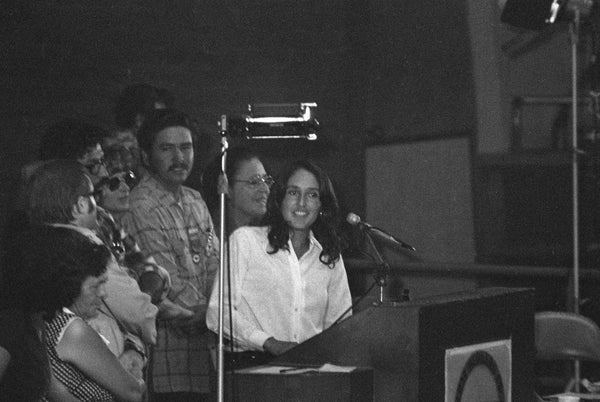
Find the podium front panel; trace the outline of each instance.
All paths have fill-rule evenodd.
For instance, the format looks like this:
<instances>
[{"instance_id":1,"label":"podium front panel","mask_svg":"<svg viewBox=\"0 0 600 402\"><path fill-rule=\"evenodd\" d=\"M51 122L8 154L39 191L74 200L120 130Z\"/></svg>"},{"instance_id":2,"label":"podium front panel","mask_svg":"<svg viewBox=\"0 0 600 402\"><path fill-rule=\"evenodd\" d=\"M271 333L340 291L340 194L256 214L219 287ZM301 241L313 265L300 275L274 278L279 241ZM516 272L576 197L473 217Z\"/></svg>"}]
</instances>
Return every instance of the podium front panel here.
<instances>
[{"instance_id":1,"label":"podium front panel","mask_svg":"<svg viewBox=\"0 0 600 402\"><path fill-rule=\"evenodd\" d=\"M373 400L373 370L369 368L358 368L354 371L345 373L339 372L328 372L293 374L272 374L256 373L251 369L238 370L234 373L227 373L225 378L227 386L226 398L227 402L280 402L284 401L303 402L369 402Z\"/></svg>"},{"instance_id":2,"label":"podium front panel","mask_svg":"<svg viewBox=\"0 0 600 402\"><path fill-rule=\"evenodd\" d=\"M275 360L274 364L297 364L318 365L326 363L341 365L373 368L374 401L402 400L407 401L443 401L446 393L445 374L445 352L449 349L510 339L512 357L509 372L503 374L511 378L510 398L514 401L530 400L533 395L533 364L535 356L534 339L534 293L533 289L509 288L483 288L472 291L449 294L403 303L368 308L292 349Z\"/></svg>"}]
</instances>

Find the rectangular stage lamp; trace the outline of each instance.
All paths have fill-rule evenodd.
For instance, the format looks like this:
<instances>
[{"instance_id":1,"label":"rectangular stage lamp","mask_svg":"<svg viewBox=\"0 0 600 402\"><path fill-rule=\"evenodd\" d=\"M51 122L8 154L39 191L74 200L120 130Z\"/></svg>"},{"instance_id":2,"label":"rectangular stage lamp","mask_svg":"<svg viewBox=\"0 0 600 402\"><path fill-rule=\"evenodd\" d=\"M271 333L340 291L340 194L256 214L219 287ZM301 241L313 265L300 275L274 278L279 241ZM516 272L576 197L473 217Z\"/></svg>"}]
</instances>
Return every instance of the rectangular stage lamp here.
<instances>
[{"instance_id":1,"label":"rectangular stage lamp","mask_svg":"<svg viewBox=\"0 0 600 402\"><path fill-rule=\"evenodd\" d=\"M245 123L245 134L248 139L299 139L316 140L319 124L314 115L314 110L318 104L312 102L307 103L262 104L254 104L248 105L248 110L250 114L244 117Z\"/></svg>"}]
</instances>

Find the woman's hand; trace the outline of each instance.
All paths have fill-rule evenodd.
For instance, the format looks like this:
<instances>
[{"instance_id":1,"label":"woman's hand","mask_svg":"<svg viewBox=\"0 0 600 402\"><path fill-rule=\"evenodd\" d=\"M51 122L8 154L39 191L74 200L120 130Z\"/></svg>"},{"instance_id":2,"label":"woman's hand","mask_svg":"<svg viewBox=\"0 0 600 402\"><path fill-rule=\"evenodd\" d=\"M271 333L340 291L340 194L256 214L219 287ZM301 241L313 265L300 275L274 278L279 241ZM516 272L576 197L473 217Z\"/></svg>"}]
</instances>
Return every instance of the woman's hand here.
<instances>
[{"instance_id":1,"label":"woman's hand","mask_svg":"<svg viewBox=\"0 0 600 402\"><path fill-rule=\"evenodd\" d=\"M173 328L181 334L190 335L198 335L203 333L207 331L206 321L206 317L207 305L202 305L194 308L193 313L191 316L178 317L170 321Z\"/></svg>"},{"instance_id":2,"label":"woman's hand","mask_svg":"<svg viewBox=\"0 0 600 402\"><path fill-rule=\"evenodd\" d=\"M159 309L158 314L158 318L162 320L170 320L184 318L191 318L194 314L192 311L180 306L168 299L164 299L158 306Z\"/></svg>"},{"instance_id":3,"label":"woman's hand","mask_svg":"<svg viewBox=\"0 0 600 402\"><path fill-rule=\"evenodd\" d=\"M124 369L128 372L138 380L143 380L143 375L144 359L142 355L135 350L132 349L124 351L118 359Z\"/></svg>"},{"instance_id":4,"label":"woman's hand","mask_svg":"<svg viewBox=\"0 0 600 402\"><path fill-rule=\"evenodd\" d=\"M273 337L267 339L263 345L263 348L265 351L277 356L282 354L299 344L297 342L293 342L281 341L277 340Z\"/></svg>"}]
</instances>

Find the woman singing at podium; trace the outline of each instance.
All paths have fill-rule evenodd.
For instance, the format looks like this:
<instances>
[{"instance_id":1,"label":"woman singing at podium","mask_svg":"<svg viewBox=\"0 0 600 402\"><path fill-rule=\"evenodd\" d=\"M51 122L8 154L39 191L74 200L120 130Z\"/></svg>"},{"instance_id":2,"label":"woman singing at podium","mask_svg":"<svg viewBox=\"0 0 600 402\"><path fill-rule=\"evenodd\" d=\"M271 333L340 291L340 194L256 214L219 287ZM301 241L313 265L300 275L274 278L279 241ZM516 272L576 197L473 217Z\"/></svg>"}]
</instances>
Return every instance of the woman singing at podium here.
<instances>
[{"instance_id":1,"label":"woman singing at podium","mask_svg":"<svg viewBox=\"0 0 600 402\"><path fill-rule=\"evenodd\" d=\"M269 196L264 226L237 228L230 237L230 270L231 280L226 282L224 294L224 323L223 334L229 340L231 352L226 353L226 362L235 361L234 369L261 364L282 353L328 328L347 310L350 316L351 297L341 251L341 242L336 230L339 219L339 208L331 181L324 171L310 161L297 161L284 170L280 183L274 186ZM216 285L211 296L207 314L208 329L218 332L218 291ZM232 288L229 293L228 282Z\"/></svg>"}]
</instances>

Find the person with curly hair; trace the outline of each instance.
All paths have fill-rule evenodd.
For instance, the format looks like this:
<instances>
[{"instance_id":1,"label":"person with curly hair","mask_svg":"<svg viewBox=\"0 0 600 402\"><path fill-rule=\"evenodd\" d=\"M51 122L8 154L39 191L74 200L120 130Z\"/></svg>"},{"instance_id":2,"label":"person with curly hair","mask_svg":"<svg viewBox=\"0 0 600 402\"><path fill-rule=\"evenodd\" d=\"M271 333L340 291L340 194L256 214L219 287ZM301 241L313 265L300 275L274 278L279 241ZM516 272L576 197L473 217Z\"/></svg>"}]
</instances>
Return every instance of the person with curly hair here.
<instances>
[{"instance_id":1,"label":"person with curly hair","mask_svg":"<svg viewBox=\"0 0 600 402\"><path fill-rule=\"evenodd\" d=\"M274 185L269 197L264 227L239 227L230 237L230 292L226 286L224 300L231 299L231 308L224 306L224 334L232 343L233 352L226 357L235 361L235 368L263 363L321 332L339 320L350 315L351 299L344 263L341 254L341 240L336 230L339 223L339 208L332 184L326 173L310 161L296 161L285 170L279 183ZM207 315L208 328L217 332L218 314L218 292L213 290Z\"/></svg>"},{"instance_id":2,"label":"person with curly hair","mask_svg":"<svg viewBox=\"0 0 600 402\"><path fill-rule=\"evenodd\" d=\"M13 286L7 290L12 300L19 301L21 309L39 312L45 322L43 337L52 375L72 395L82 401L141 401L145 391L145 383L125 370L115 355L108 348L104 338L86 322L97 316L106 294L107 270L111 255L105 246L92 240L84 234L72 228L43 225L33 225L18 234L8 253L6 261L11 262L5 269L4 276Z\"/></svg>"}]
</instances>

